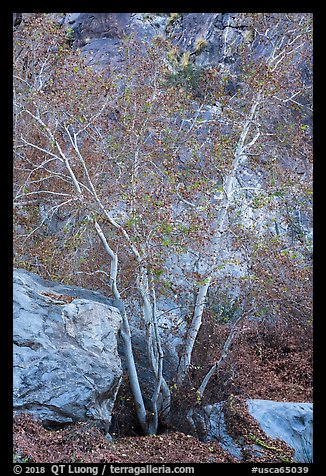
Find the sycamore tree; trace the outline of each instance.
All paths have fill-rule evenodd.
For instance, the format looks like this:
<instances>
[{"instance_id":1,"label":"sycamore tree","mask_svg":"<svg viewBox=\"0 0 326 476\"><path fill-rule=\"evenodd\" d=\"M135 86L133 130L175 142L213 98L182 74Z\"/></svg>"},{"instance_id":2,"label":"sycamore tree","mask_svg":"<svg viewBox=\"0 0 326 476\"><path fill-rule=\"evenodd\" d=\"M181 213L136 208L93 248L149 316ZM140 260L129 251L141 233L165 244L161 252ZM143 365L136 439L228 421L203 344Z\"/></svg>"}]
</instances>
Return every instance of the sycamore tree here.
<instances>
[{"instance_id":1,"label":"sycamore tree","mask_svg":"<svg viewBox=\"0 0 326 476\"><path fill-rule=\"evenodd\" d=\"M67 273L67 277L79 273L104 276L123 319L121 332L130 383L140 424L145 433L156 433L159 414L166 419L170 408L170 390L163 376L163 353L157 319L157 302L156 293L168 256L188 248L192 242L203 241L205 198L199 199L204 205L195 213L189 213L187 197L192 189L199 197L203 179L197 179L203 163L198 150L205 150L198 131L201 127L201 116L205 103L207 84L203 81L200 100L196 101L190 92L171 80L171 72L164 56L168 45L159 37L152 46L139 44L129 38L122 46L123 66L122 70L98 73L86 66L78 51L70 49L67 43L67 34L45 16L41 15L26 21L23 29L16 31L14 49L14 193L15 217L23 232L16 236L16 264L32 262L31 269L39 269L55 279ZM154 376L153 385L146 405L138 377L132 346L129 316L125 305L126 297L138 302L138 324L146 333L148 364ZM57 234L49 233L49 222L55 218L65 223ZM185 167L179 155L187 143L193 155ZM94 253L96 237L105 252ZM183 168L188 172L185 178Z\"/></svg>"},{"instance_id":2,"label":"sycamore tree","mask_svg":"<svg viewBox=\"0 0 326 476\"><path fill-rule=\"evenodd\" d=\"M224 170L222 194L215 222L215 231L209 246L211 253L210 260L203 259L202 283L198 289L193 317L186 340L186 349L181 360L185 371L189 367L195 340L202 322L203 313L208 291L214 280L219 284L221 279L216 278L216 271L225 265L221 251L231 246L234 252L241 249L243 272L239 275L243 283L238 292L242 296L240 310L220 355L206 374L198 390L201 398L211 377L224 361L240 322L248 315L265 315L271 318L299 315L303 320L310 319L312 306L311 299L311 240L306 229L299 223L296 239L289 240L292 217L301 210L311 210L312 158L311 135L309 123L312 105L311 65L312 45L312 15L298 14L253 14L245 18L252 32L253 43L239 51L238 91L224 104L225 112L223 118L231 130L232 161L228 170ZM226 80L231 71L224 71Z\"/></svg>"},{"instance_id":3,"label":"sycamore tree","mask_svg":"<svg viewBox=\"0 0 326 476\"><path fill-rule=\"evenodd\" d=\"M205 377L199 391L201 397L211 376L225 358L239 322L250 313L272 308L290 312L282 300L287 286L293 291L290 275L298 269L304 276L306 266L300 245L308 246L305 233L289 245L288 233L273 232L279 221L289 220L299 197L302 209L309 193L306 179L303 184L280 166L285 157L309 160L309 138L306 125L297 120L305 116L300 110L310 104L307 90L298 68L300 61L308 65L311 29L309 14L288 15L287 23L276 16L252 15L250 27L256 42L269 46L267 55L247 42L239 53L238 90L230 95L228 85L235 73L224 67L199 72L184 54L176 55L176 49L160 37L150 45L128 38L121 45L121 66L119 70L97 72L86 65L79 52L70 48L67 33L42 14L29 19L14 35L14 207L17 232L15 236L15 262L51 278L84 285L107 285L123 319L121 332L129 378L139 421L144 433L156 433L159 419L168 419L171 402L170 388L163 375L164 356L159 325L158 299L165 295L188 294L186 328L177 379L181 385L191 364L191 356L202 321L209 288L221 284L225 249L240 253L244 270L239 280L242 298L239 317L234 323L222 354ZM130 321L136 313L136 323L146 334L146 352L153 379L151 390L141 388L132 345ZM264 174L255 184L246 182L243 177L248 169ZM273 271L276 267L284 278L283 294L279 292ZM270 224L257 219L256 209L270 212ZM297 260L293 258L294 247L300 248ZM267 255L272 242L275 250L272 256ZM267 286L264 271L272 282ZM297 292L303 294L300 280ZM305 307L310 300L303 297Z\"/></svg>"}]
</instances>

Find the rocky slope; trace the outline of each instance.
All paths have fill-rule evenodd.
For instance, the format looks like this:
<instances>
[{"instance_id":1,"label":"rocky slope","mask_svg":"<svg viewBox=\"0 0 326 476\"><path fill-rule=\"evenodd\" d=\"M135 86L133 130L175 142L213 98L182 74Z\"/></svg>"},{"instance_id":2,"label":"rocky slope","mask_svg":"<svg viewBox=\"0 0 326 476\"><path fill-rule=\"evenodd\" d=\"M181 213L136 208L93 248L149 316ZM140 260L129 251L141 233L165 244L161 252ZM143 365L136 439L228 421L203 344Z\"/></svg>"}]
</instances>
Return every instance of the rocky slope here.
<instances>
[{"instance_id":1,"label":"rocky slope","mask_svg":"<svg viewBox=\"0 0 326 476\"><path fill-rule=\"evenodd\" d=\"M253 33L245 20L239 18L238 14L230 13L133 13L75 13L64 16L61 21L71 30L74 45L89 55L90 64L97 64L102 67L108 65L113 66L118 60L118 46L125 36L133 35L143 41L151 41L154 37L159 35L172 40L180 49L181 53L189 52L197 67L215 66L223 62L231 64L236 62L237 48L241 42L249 42L253 40Z\"/></svg>"}]
</instances>

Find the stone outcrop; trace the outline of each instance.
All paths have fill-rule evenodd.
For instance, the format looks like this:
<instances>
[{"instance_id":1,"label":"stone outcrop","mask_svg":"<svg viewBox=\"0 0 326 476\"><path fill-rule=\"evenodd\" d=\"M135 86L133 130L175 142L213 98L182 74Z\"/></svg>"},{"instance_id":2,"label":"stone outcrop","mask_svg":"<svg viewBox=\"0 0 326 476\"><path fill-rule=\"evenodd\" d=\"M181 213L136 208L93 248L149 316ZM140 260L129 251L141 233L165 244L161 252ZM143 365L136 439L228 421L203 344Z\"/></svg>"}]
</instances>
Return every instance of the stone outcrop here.
<instances>
[{"instance_id":1,"label":"stone outcrop","mask_svg":"<svg viewBox=\"0 0 326 476\"><path fill-rule=\"evenodd\" d=\"M46 424L52 426L91 418L108 427L111 420L111 413L120 383L122 372L126 371L123 344L118 334L121 322L121 316L113 301L96 292L74 286L70 286L46 280L35 274L21 269L14 271L14 410L32 413ZM131 322L132 342L140 383L145 397L153 391L154 379L148 360L146 350L146 332L136 327L136 322ZM168 381L175 375L179 361L175 346L179 339L166 339L162 335L165 360L163 374Z\"/></svg>"},{"instance_id":2,"label":"stone outcrop","mask_svg":"<svg viewBox=\"0 0 326 476\"><path fill-rule=\"evenodd\" d=\"M89 64L114 67L121 61L119 57L119 46L123 38L131 34L142 41L149 41L158 35L169 39L180 48L180 53L189 52L196 67L215 66L223 62L231 64L236 62L237 46L251 38L251 32L247 25L240 20L237 13L182 13L176 14L160 13L71 13L66 15L62 21L65 26L73 31L74 46L80 48L83 53L87 54Z\"/></svg>"},{"instance_id":3,"label":"stone outcrop","mask_svg":"<svg viewBox=\"0 0 326 476\"><path fill-rule=\"evenodd\" d=\"M255 418L265 433L272 438L279 438L283 440L295 450L294 460L299 463L312 462L313 457L312 453L313 433L313 403L278 402L265 400L252 399L247 401L249 413Z\"/></svg>"},{"instance_id":4,"label":"stone outcrop","mask_svg":"<svg viewBox=\"0 0 326 476\"><path fill-rule=\"evenodd\" d=\"M117 337L121 322L120 312L111 305L111 301L98 293L47 281L32 273L22 270L14 271L14 410L28 412L40 419L47 425L60 425L76 421L91 419L95 420L107 430L110 424L112 410L120 383L122 374L122 366L117 350Z\"/></svg>"}]
</instances>

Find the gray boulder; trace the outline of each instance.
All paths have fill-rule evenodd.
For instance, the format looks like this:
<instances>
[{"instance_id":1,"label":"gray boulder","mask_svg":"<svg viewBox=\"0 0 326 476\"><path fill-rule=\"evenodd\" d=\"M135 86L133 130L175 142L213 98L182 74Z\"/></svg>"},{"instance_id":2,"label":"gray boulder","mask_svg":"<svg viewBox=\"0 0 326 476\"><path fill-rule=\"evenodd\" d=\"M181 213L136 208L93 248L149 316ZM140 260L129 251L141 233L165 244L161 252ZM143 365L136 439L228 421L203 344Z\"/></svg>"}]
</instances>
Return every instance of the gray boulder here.
<instances>
[{"instance_id":1,"label":"gray boulder","mask_svg":"<svg viewBox=\"0 0 326 476\"><path fill-rule=\"evenodd\" d=\"M98 293L45 280L34 274L23 270L15 270L14 275L14 324L13 328L14 340L14 410L18 412L29 412L40 419L47 425L60 425L76 421L91 419L95 420L107 430L110 424L112 410L120 384L122 373L121 361L117 351L117 336L121 323L120 311L111 306L111 301Z\"/></svg>"},{"instance_id":2,"label":"gray boulder","mask_svg":"<svg viewBox=\"0 0 326 476\"><path fill-rule=\"evenodd\" d=\"M313 403L278 402L266 400L247 400L248 411L257 421L260 425L263 431L271 438L279 438L283 440L295 450L294 461L300 463L312 462L313 456L312 452L313 434Z\"/></svg>"}]
</instances>

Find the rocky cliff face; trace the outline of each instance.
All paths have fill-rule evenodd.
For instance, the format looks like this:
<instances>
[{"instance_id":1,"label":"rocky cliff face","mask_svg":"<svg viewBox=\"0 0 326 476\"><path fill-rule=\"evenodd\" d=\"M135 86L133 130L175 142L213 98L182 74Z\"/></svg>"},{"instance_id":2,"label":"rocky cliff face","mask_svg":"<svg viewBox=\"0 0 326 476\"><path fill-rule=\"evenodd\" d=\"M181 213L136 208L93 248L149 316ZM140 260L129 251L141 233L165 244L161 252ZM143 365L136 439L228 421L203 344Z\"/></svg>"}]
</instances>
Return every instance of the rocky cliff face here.
<instances>
[{"instance_id":1,"label":"rocky cliff face","mask_svg":"<svg viewBox=\"0 0 326 476\"><path fill-rule=\"evenodd\" d=\"M134 36L141 42L151 42L157 35L167 39L177 48L173 53L176 61L181 65L183 60L192 64L196 68L219 67L230 72L227 86L230 96L235 95L239 86L239 49L249 43L252 48L252 58L267 57L271 54L271 43L261 41L262 33L255 32L248 16L237 13L75 13L66 15L59 20L70 31L73 47L80 49L88 63L99 69L122 68L123 64L120 49L123 39L129 36ZM255 210L245 200L242 205L241 215L244 227L250 227L254 223L261 223L261 228L267 227L267 221L278 222L278 231L281 235L293 233L286 224L285 216L277 213L274 217L262 208ZM286 174L288 170L295 171L300 182L311 179L311 166L304 155L298 159L290 152L280 158L280 165ZM306 210L299 204L291 219L296 227L305 238L308 248L311 249L312 237L312 219L309 202ZM311 139L312 123L312 113L304 88L297 97L299 106L287 120L297 121L300 116L308 135ZM247 166L243 168L241 177L242 187L262 187L264 180L264 168L269 159L262 156L261 166L254 168ZM308 90L312 85L312 78L304 58L299 61L302 79ZM221 109L216 106L207 106L208 115L221 114ZM279 16L279 30L286 29L286 15ZM279 119L276 114L270 120L278 123Z\"/></svg>"},{"instance_id":2,"label":"rocky cliff face","mask_svg":"<svg viewBox=\"0 0 326 476\"><path fill-rule=\"evenodd\" d=\"M110 301L97 293L74 287L66 286L44 280L37 275L21 270L15 270L14 278L14 410L31 413L48 425L60 425L76 421L91 419L96 420L108 430L111 419L111 414L122 375L121 363L117 350L117 335L120 328L121 318L119 311L110 305Z\"/></svg>"},{"instance_id":3,"label":"rocky cliff face","mask_svg":"<svg viewBox=\"0 0 326 476\"><path fill-rule=\"evenodd\" d=\"M122 39L130 34L143 41L149 41L158 35L172 40L173 44L180 48L181 53L188 52L197 67L216 66L221 63L232 64L236 62L237 48L242 42L249 42L253 40L253 34L247 22L242 19L235 13L138 13L75 13L67 15L61 20L67 28L71 29L74 46L81 48L82 52L89 55L89 63L97 64L101 67L116 64L118 60L118 47Z\"/></svg>"}]
</instances>

